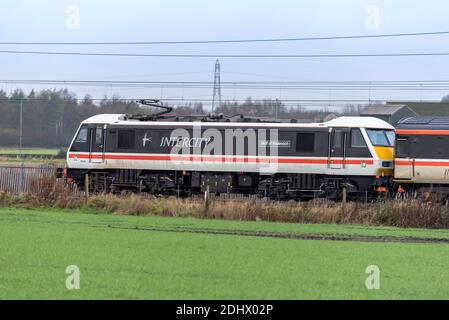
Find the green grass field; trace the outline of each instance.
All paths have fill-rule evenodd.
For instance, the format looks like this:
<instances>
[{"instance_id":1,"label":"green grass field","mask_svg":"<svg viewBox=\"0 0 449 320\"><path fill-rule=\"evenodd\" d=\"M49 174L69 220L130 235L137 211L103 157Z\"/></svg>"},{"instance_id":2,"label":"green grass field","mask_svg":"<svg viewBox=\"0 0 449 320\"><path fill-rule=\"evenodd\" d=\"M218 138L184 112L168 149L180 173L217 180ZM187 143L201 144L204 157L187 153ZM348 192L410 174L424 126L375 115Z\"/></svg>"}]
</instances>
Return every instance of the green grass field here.
<instances>
[{"instance_id":1,"label":"green grass field","mask_svg":"<svg viewBox=\"0 0 449 320\"><path fill-rule=\"evenodd\" d=\"M20 150L17 148L12 148L0 147L0 165L15 165L19 163L23 162L28 165L37 165L44 164L65 165L65 159L61 158L62 159L55 158L58 154L60 150L59 149L43 148L22 148L22 157L20 157Z\"/></svg>"},{"instance_id":2,"label":"green grass field","mask_svg":"<svg viewBox=\"0 0 449 320\"><path fill-rule=\"evenodd\" d=\"M48 156L55 156L59 153L59 149L55 149L37 148L23 148L22 150L22 154L25 155L34 155L39 156L43 155ZM17 148L0 148L0 155L19 155L21 151Z\"/></svg>"},{"instance_id":3,"label":"green grass field","mask_svg":"<svg viewBox=\"0 0 449 320\"><path fill-rule=\"evenodd\" d=\"M206 220L187 218L144 217L109 215L67 210L0 208L0 299L82 299L297 299L356 299L397 299L449 298L449 244L382 243L368 242L281 239L267 237L209 234L215 230L235 230L332 234L440 238L449 239L449 230L408 230L378 227L295 224ZM368 265L378 265L381 273L381 286L379 290L368 290L365 286L365 270ZM68 290L65 286L66 276L65 269L69 264L80 267L81 290ZM204 233L182 232L199 227Z\"/></svg>"}]
</instances>

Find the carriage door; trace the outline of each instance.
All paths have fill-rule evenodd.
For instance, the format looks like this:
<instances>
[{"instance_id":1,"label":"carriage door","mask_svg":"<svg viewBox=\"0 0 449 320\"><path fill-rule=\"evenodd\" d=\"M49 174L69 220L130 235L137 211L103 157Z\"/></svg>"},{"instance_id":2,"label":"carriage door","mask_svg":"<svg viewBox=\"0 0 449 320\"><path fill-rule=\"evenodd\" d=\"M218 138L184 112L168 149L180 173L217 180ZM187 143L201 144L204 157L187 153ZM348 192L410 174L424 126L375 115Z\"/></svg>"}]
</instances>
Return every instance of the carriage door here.
<instances>
[{"instance_id":1,"label":"carriage door","mask_svg":"<svg viewBox=\"0 0 449 320\"><path fill-rule=\"evenodd\" d=\"M411 142L409 137L405 136L398 136L396 140L396 157L395 174L395 178L401 179L405 179L405 180L414 178L415 166L415 160L411 158Z\"/></svg>"},{"instance_id":2,"label":"carriage door","mask_svg":"<svg viewBox=\"0 0 449 320\"><path fill-rule=\"evenodd\" d=\"M106 131L103 125L96 125L89 128L89 143L90 141L89 148L89 162L94 163L103 163L104 161L105 134Z\"/></svg>"},{"instance_id":3,"label":"carriage door","mask_svg":"<svg viewBox=\"0 0 449 320\"><path fill-rule=\"evenodd\" d=\"M341 169L345 167L346 150L346 146L347 136L348 130L340 128L331 128L329 131L329 146L328 161L328 165L330 169L337 169L335 170Z\"/></svg>"}]
</instances>

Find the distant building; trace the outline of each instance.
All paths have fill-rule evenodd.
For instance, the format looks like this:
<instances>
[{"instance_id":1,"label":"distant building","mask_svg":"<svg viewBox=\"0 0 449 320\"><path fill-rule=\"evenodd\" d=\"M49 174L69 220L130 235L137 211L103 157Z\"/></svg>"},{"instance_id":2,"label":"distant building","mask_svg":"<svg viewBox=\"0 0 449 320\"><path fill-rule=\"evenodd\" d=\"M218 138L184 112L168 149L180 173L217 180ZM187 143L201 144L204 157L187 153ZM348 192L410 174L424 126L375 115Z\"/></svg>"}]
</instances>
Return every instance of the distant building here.
<instances>
[{"instance_id":1,"label":"distant building","mask_svg":"<svg viewBox=\"0 0 449 320\"><path fill-rule=\"evenodd\" d=\"M421 116L449 116L449 102L412 102L414 101L401 102L395 101L397 102L389 102L387 103L406 105L412 110L416 113Z\"/></svg>"},{"instance_id":2,"label":"distant building","mask_svg":"<svg viewBox=\"0 0 449 320\"><path fill-rule=\"evenodd\" d=\"M327 122L332 120L338 117L338 115L334 113L331 113L327 115L323 118L323 122Z\"/></svg>"},{"instance_id":3,"label":"distant building","mask_svg":"<svg viewBox=\"0 0 449 320\"><path fill-rule=\"evenodd\" d=\"M375 117L385 121L389 123L394 126L402 119L404 118L417 116L418 114L407 105L403 104L397 105L389 104L385 104L387 105L382 105L368 106L360 112L360 116Z\"/></svg>"}]
</instances>

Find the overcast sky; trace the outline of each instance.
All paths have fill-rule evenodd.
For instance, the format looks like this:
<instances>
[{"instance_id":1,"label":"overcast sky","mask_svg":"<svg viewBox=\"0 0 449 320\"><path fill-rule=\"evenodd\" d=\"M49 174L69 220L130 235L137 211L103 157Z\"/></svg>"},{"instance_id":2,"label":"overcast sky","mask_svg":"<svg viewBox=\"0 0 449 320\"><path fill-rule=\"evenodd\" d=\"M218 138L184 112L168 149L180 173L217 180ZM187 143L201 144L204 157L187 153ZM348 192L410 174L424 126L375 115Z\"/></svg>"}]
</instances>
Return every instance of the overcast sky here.
<instances>
[{"instance_id":1,"label":"overcast sky","mask_svg":"<svg viewBox=\"0 0 449 320\"><path fill-rule=\"evenodd\" d=\"M153 0L149 1L135 0L97 0L49 1L1 0L0 42L37 42L41 41L68 42L169 41L247 39L357 35L441 31L449 31L448 2L443 0L387 0L383 1L347 0L336 1L332 0L297 1L233 0L220 1L204 0ZM304 59L295 58L267 59L220 58L222 81L263 81L420 80L449 80L448 56L438 57L384 57L325 59L310 58ZM214 58L101 57L26 55L0 53L1 60L0 79L117 80L178 81L213 81ZM311 41L280 43L171 45L144 46L47 46L1 45L0 50L103 52L225 54L289 54L449 52L449 35L437 36L346 40ZM280 88L269 90L242 90L238 89L223 89L223 99L243 99L250 95L255 98L292 99L441 99L445 91L372 91L288 90ZM126 97L205 99L212 98L212 89L171 89L78 87L68 86L81 98L87 91L94 97L116 94ZM9 92L19 85L2 82L1 87Z\"/></svg>"}]
</instances>

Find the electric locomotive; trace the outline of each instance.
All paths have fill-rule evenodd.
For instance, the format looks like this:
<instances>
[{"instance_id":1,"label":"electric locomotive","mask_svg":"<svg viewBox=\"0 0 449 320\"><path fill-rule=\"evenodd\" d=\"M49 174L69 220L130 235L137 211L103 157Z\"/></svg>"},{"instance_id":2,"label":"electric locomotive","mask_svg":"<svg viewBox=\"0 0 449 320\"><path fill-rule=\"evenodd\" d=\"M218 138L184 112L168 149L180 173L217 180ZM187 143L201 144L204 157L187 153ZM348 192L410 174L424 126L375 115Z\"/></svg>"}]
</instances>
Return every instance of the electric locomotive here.
<instances>
[{"instance_id":1,"label":"electric locomotive","mask_svg":"<svg viewBox=\"0 0 449 320\"><path fill-rule=\"evenodd\" d=\"M207 191L218 194L225 193L256 194L274 199L309 199L317 197L340 198L344 189L348 196L371 195L389 188L393 174L395 136L394 127L380 119L368 117L340 117L324 123L307 123L268 121L240 116L228 117L221 115L178 117L159 114L153 115L102 114L94 116L82 122L72 141L67 153L67 165L66 176L67 182L80 188L86 187L99 192L114 192L126 190L162 194L188 195ZM140 101L146 105L155 102Z\"/></svg>"}]
</instances>

